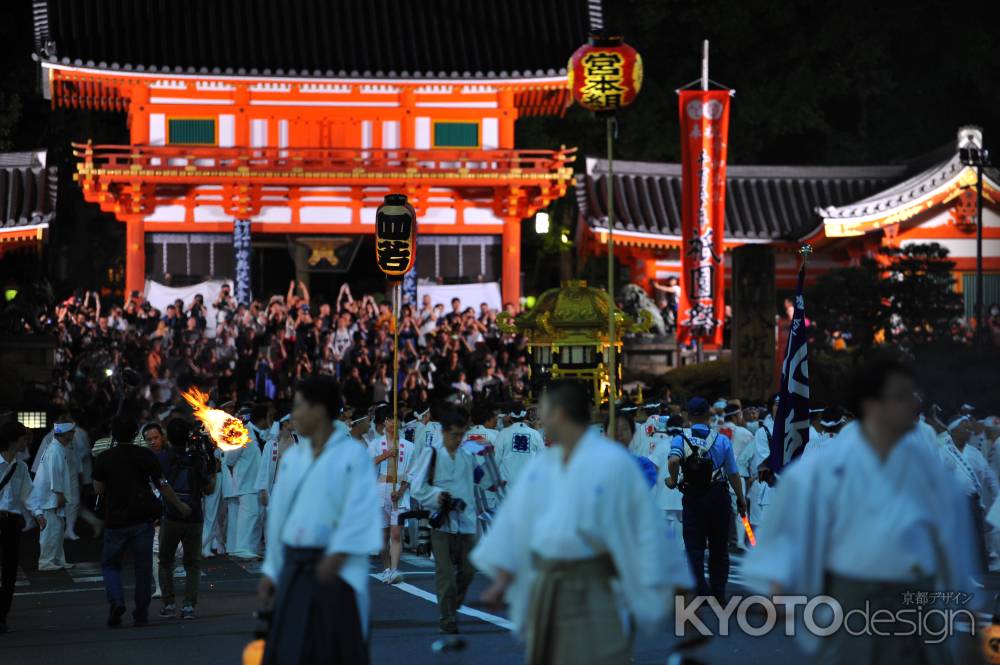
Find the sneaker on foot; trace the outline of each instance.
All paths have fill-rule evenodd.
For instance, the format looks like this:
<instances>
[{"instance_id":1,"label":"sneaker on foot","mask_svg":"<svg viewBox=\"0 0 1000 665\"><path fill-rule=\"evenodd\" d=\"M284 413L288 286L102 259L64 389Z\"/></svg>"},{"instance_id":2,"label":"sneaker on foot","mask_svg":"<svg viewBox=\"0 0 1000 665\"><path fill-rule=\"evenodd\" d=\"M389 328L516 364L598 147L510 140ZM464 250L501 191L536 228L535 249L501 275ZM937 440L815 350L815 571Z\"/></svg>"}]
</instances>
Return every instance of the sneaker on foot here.
<instances>
[{"instance_id":1,"label":"sneaker on foot","mask_svg":"<svg viewBox=\"0 0 1000 665\"><path fill-rule=\"evenodd\" d=\"M384 583L388 580L391 570L387 568L381 572L377 577L378 580Z\"/></svg>"},{"instance_id":2,"label":"sneaker on foot","mask_svg":"<svg viewBox=\"0 0 1000 665\"><path fill-rule=\"evenodd\" d=\"M397 570L391 570L386 577L385 582L389 584L397 584L403 581L403 575Z\"/></svg>"},{"instance_id":3,"label":"sneaker on foot","mask_svg":"<svg viewBox=\"0 0 1000 665\"><path fill-rule=\"evenodd\" d=\"M162 590L158 588L157 587L151 597L154 599L157 599L162 597Z\"/></svg>"},{"instance_id":4,"label":"sneaker on foot","mask_svg":"<svg viewBox=\"0 0 1000 665\"><path fill-rule=\"evenodd\" d=\"M111 604L107 621L107 625L110 627L116 627L121 625L121 619L126 610L125 605Z\"/></svg>"},{"instance_id":5,"label":"sneaker on foot","mask_svg":"<svg viewBox=\"0 0 1000 665\"><path fill-rule=\"evenodd\" d=\"M161 617L172 618L176 617L176 606L173 604L167 604L162 607L159 613Z\"/></svg>"},{"instance_id":6,"label":"sneaker on foot","mask_svg":"<svg viewBox=\"0 0 1000 665\"><path fill-rule=\"evenodd\" d=\"M191 606L184 606L181 611L181 620L191 620L195 619L195 609Z\"/></svg>"}]
</instances>

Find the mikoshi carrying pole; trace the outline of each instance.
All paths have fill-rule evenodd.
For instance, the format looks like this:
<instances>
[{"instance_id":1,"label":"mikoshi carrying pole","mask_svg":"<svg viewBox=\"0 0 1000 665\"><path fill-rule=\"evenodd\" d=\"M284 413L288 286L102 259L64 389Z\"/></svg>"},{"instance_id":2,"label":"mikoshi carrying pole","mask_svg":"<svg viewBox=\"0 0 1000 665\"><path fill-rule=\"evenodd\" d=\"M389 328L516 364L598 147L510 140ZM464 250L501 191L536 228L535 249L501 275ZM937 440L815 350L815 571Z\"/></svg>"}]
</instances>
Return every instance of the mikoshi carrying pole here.
<instances>
[{"instance_id":1,"label":"mikoshi carrying pole","mask_svg":"<svg viewBox=\"0 0 1000 665\"><path fill-rule=\"evenodd\" d=\"M391 194L385 196L383 204L376 211L376 261L392 286L393 375L392 379L393 421L391 449L397 452L389 458L387 480L396 489L398 469L398 450L400 425L398 419L398 382L399 377L398 350L398 335L402 279L413 267L416 251L417 220L415 211L405 195Z\"/></svg>"},{"instance_id":2,"label":"mikoshi carrying pole","mask_svg":"<svg viewBox=\"0 0 1000 665\"><path fill-rule=\"evenodd\" d=\"M607 182L608 320L607 360L608 368L608 395L609 411L607 435L612 439L615 435L615 403L618 397L617 340L616 336L614 274L614 197L613 174L613 143L617 129L616 111L631 104L642 85L642 60L638 53L624 42L621 36L600 33L591 34L587 44L583 45L571 56L568 67L570 88L575 101L585 108L606 119L607 161ZM595 401L599 403L602 395L595 395Z\"/></svg>"}]
</instances>

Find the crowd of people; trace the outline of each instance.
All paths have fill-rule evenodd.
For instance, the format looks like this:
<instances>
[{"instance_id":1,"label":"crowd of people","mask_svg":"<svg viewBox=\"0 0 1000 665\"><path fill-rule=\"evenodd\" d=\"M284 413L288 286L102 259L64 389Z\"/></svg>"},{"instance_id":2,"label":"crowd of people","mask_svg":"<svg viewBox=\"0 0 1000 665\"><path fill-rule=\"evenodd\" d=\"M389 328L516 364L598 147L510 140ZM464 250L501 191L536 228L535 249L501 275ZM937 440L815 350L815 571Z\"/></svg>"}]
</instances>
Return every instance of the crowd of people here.
<instances>
[{"instance_id":1,"label":"crowd of people","mask_svg":"<svg viewBox=\"0 0 1000 665\"><path fill-rule=\"evenodd\" d=\"M223 401L288 403L293 382L311 374L337 376L348 400L384 401L392 384L392 339L390 306L368 295L355 299L345 283L334 300L316 300L303 283L292 283L287 293L241 305L236 302L228 285L224 285L210 309L201 294L186 302L179 300L158 309L134 294L124 304L107 304L97 293L78 293L32 321L32 331L53 334L57 341L54 378L49 399L53 409L70 411L91 431L106 431L116 407L117 379L127 367L139 373L144 388L137 414L144 420L176 403L179 392L196 383L212 389ZM502 333L496 325L497 312L484 303L463 303L457 297L446 303L433 303L428 295L419 302L402 305L399 326L400 357L399 378L401 403L418 409L455 390L472 397L486 392L520 400L528 393L528 351L521 337Z\"/></svg>"},{"instance_id":2,"label":"crowd of people","mask_svg":"<svg viewBox=\"0 0 1000 665\"><path fill-rule=\"evenodd\" d=\"M907 366L888 362L858 369L847 405L814 410L802 459L776 472L771 467L777 396L763 406L728 397L673 403L669 397L618 404L614 432L581 383L555 382L531 402L525 342L498 329L495 311L425 301L400 313L399 417L391 410L391 313L386 305L342 290L335 303L314 303L304 285L292 284L287 295L242 307L225 287L214 304L214 323L201 297L158 310L134 300L105 312L93 293L61 303L48 322L60 337L58 370L64 378L51 395L60 414L36 449L27 430L13 420L0 424L0 544L3 554L0 630L10 607L19 538L35 522L40 529L38 570L68 569L62 542L76 538L80 519L103 538L102 567L109 603L108 626L119 626L126 609L121 572L126 552L137 566L133 623L146 624L153 595L162 596L161 617L196 618L201 560L216 556L262 561L261 602L275 604L263 662L367 662L370 555L381 555L381 583L400 583L400 553L406 546L433 556L440 630L458 632L458 609L478 571L494 580L482 600L493 607L509 601L512 621L527 641L529 664L587 663L598 649L627 661L632 641L627 631L608 630L622 600L638 626L658 624L679 589L726 604L731 554L746 553L743 575L749 584L841 594L848 603L859 599L855 576L875 572L876 582L924 584L946 569L956 590L977 570L1000 570L1000 419L967 406L946 419L935 406L924 409ZM180 392L201 386L217 408L246 425L249 444L224 451L207 434ZM583 631L567 579L592 593ZM183 598L173 590L174 565L181 560L186 573ZM614 576L624 598L616 598L607 581ZM835 639L822 648L850 649ZM814 586L826 575L832 588Z\"/></svg>"}]
</instances>

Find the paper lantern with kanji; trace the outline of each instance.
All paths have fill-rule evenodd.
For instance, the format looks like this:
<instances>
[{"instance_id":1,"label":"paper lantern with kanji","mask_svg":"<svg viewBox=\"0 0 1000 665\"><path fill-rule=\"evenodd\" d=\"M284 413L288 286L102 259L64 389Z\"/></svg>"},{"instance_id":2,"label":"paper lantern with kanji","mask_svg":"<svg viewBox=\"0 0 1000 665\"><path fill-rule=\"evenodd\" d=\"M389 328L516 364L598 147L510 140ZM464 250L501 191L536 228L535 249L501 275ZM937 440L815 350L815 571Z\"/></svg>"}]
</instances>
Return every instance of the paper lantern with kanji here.
<instances>
[{"instance_id":1,"label":"paper lantern with kanji","mask_svg":"<svg viewBox=\"0 0 1000 665\"><path fill-rule=\"evenodd\" d=\"M385 196L383 204L376 211L376 257L377 265L390 280L398 280L411 270L414 264L416 251L417 217L414 209L405 195L391 194Z\"/></svg>"},{"instance_id":2,"label":"paper lantern with kanji","mask_svg":"<svg viewBox=\"0 0 1000 665\"><path fill-rule=\"evenodd\" d=\"M612 113L631 104L640 90L642 81L642 60L638 53L618 36L591 35L588 44L581 46L572 56L568 65L570 87L574 100L586 109L599 114Z\"/></svg>"}]
</instances>

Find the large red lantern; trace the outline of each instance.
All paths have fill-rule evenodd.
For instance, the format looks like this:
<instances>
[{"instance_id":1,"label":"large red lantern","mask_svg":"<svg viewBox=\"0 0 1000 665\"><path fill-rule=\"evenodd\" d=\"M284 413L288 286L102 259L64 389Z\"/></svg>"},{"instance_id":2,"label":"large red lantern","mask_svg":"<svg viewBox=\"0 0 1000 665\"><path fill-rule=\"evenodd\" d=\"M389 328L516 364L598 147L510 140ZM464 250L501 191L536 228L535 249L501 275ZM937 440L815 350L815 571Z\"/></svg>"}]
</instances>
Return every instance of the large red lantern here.
<instances>
[{"instance_id":1,"label":"large red lantern","mask_svg":"<svg viewBox=\"0 0 1000 665\"><path fill-rule=\"evenodd\" d=\"M568 67L570 88L575 101L588 110L598 114L612 113L631 104L640 90L642 82L642 60L638 53L623 41L622 36L608 36L596 34L590 36L588 44L582 46L571 56Z\"/></svg>"}]
</instances>

